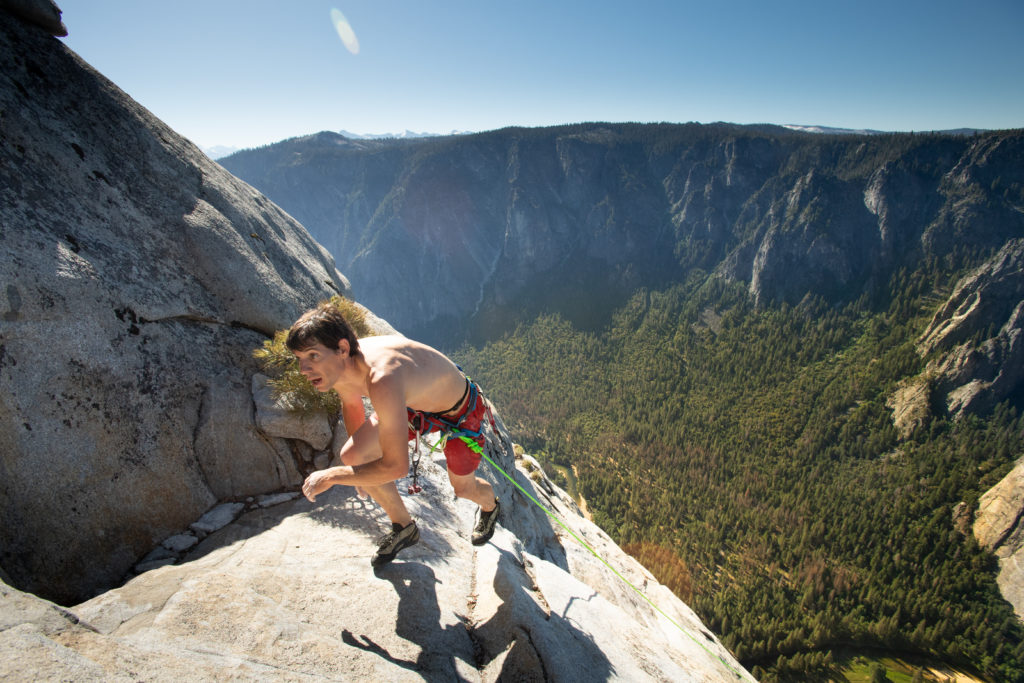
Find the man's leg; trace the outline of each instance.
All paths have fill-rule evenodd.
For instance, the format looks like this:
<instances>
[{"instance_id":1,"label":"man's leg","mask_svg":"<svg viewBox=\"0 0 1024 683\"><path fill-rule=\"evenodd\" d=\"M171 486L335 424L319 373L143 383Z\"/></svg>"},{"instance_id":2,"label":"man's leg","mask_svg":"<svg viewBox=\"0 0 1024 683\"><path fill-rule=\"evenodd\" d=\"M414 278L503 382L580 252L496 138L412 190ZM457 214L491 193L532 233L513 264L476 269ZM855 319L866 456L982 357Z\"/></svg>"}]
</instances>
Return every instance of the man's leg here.
<instances>
[{"instance_id":1,"label":"man's leg","mask_svg":"<svg viewBox=\"0 0 1024 683\"><path fill-rule=\"evenodd\" d=\"M470 500L478 504L485 513L495 509L495 496L492 486L485 480L478 477L473 473L466 475L457 475L449 469L448 474L456 496Z\"/></svg>"},{"instance_id":2,"label":"man's leg","mask_svg":"<svg viewBox=\"0 0 1024 683\"><path fill-rule=\"evenodd\" d=\"M471 473L467 475L457 475L449 469L448 474L457 496L471 500L481 506L478 520L471 534L471 542L475 545L481 545L487 542L493 534L499 513L499 502L494 493L493 488L488 482Z\"/></svg>"},{"instance_id":3,"label":"man's leg","mask_svg":"<svg viewBox=\"0 0 1024 683\"><path fill-rule=\"evenodd\" d=\"M343 464L351 466L368 463L381 458L383 454L380 448L378 424L374 416L358 428L341 449L340 458ZM395 482L380 485L360 487L380 505L392 522L404 527L411 523L412 519L405 506Z\"/></svg>"}]
</instances>

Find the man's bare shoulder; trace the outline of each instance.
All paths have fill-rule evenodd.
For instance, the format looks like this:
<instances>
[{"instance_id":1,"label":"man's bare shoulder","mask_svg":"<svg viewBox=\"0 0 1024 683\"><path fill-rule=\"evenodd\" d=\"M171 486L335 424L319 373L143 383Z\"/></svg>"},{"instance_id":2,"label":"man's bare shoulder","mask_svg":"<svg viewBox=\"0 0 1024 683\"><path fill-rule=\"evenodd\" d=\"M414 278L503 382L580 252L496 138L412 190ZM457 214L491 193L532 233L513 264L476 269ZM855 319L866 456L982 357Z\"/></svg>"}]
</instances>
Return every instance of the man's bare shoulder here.
<instances>
[{"instance_id":1,"label":"man's bare shoulder","mask_svg":"<svg viewBox=\"0 0 1024 683\"><path fill-rule=\"evenodd\" d=\"M359 339L360 350L365 361L372 371L385 372L397 370L416 353L419 344L405 337L397 335L384 335L364 338Z\"/></svg>"},{"instance_id":2,"label":"man's bare shoulder","mask_svg":"<svg viewBox=\"0 0 1024 683\"><path fill-rule=\"evenodd\" d=\"M360 346L369 369L368 384L370 388L386 386L399 388L408 405L425 410L445 410L462 393L464 380L462 374L451 360L441 352L425 344L400 336L390 335L360 339Z\"/></svg>"}]
</instances>

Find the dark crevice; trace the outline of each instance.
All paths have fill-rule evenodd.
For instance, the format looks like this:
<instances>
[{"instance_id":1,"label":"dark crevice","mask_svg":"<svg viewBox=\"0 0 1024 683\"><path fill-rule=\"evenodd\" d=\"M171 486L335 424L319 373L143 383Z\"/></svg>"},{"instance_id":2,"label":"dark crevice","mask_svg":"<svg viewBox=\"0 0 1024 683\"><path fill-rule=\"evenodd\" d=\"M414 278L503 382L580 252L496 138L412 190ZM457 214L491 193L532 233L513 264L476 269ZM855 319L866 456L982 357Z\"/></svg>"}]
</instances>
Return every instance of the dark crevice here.
<instances>
[{"instance_id":1,"label":"dark crevice","mask_svg":"<svg viewBox=\"0 0 1024 683\"><path fill-rule=\"evenodd\" d=\"M243 329L258 333L259 334L268 338L273 338L273 331L269 332L265 330L250 324L240 321L234 320L227 323L231 328L238 329Z\"/></svg>"},{"instance_id":2,"label":"dark crevice","mask_svg":"<svg viewBox=\"0 0 1024 683\"><path fill-rule=\"evenodd\" d=\"M205 413L207 404L206 396L207 398L208 387L204 385L200 387L199 399L192 436L192 453L196 462L196 468L201 478L203 484L213 497L216 498L214 491L204 467L198 451L198 446Z\"/></svg>"}]
</instances>

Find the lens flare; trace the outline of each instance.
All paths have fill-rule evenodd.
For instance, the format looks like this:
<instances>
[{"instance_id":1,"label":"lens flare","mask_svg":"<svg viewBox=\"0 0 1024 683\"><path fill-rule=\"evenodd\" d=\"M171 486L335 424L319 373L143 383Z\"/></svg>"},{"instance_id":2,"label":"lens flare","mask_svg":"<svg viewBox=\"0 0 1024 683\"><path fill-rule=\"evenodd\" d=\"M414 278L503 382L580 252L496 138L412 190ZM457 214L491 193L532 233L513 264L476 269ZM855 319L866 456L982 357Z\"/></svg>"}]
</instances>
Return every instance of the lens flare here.
<instances>
[{"instance_id":1,"label":"lens flare","mask_svg":"<svg viewBox=\"0 0 1024 683\"><path fill-rule=\"evenodd\" d=\"M333 7L330 12L331 20L341 40L348 51L353 54L358 54L360 49L359 42L354 31L342 12Z\"/></svg>"}]
</instances>

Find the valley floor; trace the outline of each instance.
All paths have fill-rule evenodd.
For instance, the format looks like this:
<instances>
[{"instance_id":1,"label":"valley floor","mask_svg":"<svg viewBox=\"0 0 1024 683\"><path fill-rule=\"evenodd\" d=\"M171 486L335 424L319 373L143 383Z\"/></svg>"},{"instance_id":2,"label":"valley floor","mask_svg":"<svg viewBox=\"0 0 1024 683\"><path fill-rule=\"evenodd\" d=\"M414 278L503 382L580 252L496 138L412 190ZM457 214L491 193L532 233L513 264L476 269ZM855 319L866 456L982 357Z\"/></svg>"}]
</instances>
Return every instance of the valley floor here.
<instances>
[{"instance_id":1,"label":"valley floor","mask_svg":"<svg viewBox=\"0 0 1024 683\"><path fill-rule=\"evenodd\" d=\"M868 653L852 651L839 652L837 668L838 680L850 683L869 683L872 679L872 667L876 664L883 666L887 677L893 683L913 683L915 673L920 670L922 674L922 680L926 682L948 683L986 683L985 679L979 678L961 670L912 656L888 655L876 652Z\"/></svg>"}]
</instances>

